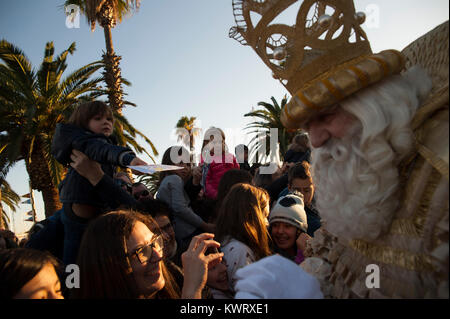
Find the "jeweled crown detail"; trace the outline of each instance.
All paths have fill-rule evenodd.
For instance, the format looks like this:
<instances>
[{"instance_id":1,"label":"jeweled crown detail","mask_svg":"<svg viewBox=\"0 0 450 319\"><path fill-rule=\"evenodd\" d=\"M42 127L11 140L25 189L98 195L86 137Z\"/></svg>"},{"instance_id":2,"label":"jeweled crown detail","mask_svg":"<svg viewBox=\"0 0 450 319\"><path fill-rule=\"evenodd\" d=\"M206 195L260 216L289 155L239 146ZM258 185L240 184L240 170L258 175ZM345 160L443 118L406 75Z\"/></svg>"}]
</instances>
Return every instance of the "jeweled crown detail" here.
<instances>
[{"instance_id":1,"label":"jeweled crown detail","mask_svg":"<svg viewBox=\"0 0 450 319\"><path fill-rule=\"evenodd\" d=\"M362 56L366 56L372 53L369 42L365 33L360 26L365 20L365 14L361 12L356 13L352 0L303 0L297 14L295 25L290 26L273 22L279 15L300 0L233 0L232 4L236 25L230 29L229 36L242 44L251 46L273 73L273 77L281 81L291 94L295 94L297 90L305 86L310 81L332 69L337 65ZM256 15L261 18L254 25L251 18Z\"/></svg>"}]
</instances>

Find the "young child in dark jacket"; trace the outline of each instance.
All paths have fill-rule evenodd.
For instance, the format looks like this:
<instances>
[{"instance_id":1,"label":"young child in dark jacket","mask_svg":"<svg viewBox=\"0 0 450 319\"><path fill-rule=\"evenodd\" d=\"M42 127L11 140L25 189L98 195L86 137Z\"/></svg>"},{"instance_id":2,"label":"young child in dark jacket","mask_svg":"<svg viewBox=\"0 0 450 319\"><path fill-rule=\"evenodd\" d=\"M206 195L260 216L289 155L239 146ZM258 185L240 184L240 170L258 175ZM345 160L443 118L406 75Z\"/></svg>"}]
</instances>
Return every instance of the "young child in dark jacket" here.
<instances>
[{"instance_id":1,"label":"young child in dark jacket","mask_svg":"<svg viewBox=\"0 0 450 319\"><path fill-rule=\"evenodd\" d=\"M137 157L129 148L116 145L111 135L113 131L113 116L112 111L108 105L100 101L95 101L82 104L74 111L67 124L61 123L57 124L52 144L52 154L58 162L64 165L70 164L73 149L83 152L91 159L100 163L104 173L112 178L115 171L116 166L141 165L147 164ZM71 256L63 259L65 263L74 261L80 240L88 220L101 213L106 204L101 199L87 179L78 174L70 165L66 176L59 186L60 200L63 204L62 220L65 225L64 230L65 234L64 255L69 252Z\"/></svg>"}]
</instances>

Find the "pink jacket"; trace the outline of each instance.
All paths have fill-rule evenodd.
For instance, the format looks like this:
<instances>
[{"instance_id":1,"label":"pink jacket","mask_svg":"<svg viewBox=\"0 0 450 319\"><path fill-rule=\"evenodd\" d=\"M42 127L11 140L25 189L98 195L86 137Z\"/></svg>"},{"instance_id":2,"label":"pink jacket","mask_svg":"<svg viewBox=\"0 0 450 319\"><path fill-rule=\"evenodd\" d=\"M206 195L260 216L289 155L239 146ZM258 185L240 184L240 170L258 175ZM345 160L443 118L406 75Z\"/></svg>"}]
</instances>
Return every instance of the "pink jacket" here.
<instances>
[{"instance_id":1,"label":"pink jacket","mask_svg":"<svg viewBox=\"0 0 450 319\"><path fill-rule=\"evenodd\" d=\"M218 156L212 156L206 178L205 196L211 199L215 199L217 196L218 188L220 180L225 173L227 171L235 168L239 169L240 167L236 159L233 155L229 153L225 153L221 158ZM203 157L200 163L204 163Z\"/></svg>"}]
</instances>

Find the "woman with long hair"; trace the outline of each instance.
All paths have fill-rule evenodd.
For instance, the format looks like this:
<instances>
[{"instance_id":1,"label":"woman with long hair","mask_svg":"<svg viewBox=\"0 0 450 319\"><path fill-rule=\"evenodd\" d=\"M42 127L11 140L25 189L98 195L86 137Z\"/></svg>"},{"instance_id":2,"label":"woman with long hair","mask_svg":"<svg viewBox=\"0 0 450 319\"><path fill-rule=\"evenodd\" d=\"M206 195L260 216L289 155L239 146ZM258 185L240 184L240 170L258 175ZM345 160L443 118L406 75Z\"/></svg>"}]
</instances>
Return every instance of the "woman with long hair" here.
<instances>
[{"instance_id":1,"label":"woman with long hair","mask_svg":"<svg viewBox=\"0 0 450 319\"><path fill-rule=\"evenodd\" d=\"M216 219L221 206L224 199L232 187L234 185L240 183L252 184L252 175L248 171L236 169L231 169L224 174L221 179L219 185L218 189L217 198L215 201L215 208L210 220L214 223Z\"/></svg>"},{"instance_id":2,"label":"woman with long hair","mask_svg":"<svg viewBox=\"0 0 450 319\"><path fill-rule=\"evenodd\" d=\"M179 287L174 280L174 275L168 271L163 256L163 242L160 230L152 217L135 212L122 210L108 213L98 218L91 223L85 233L82 241L78 257L78 264L80 268L80 288L76 290L74 298L119 298L126 299L149 298L159 299L200 298L202 290L206 282L208 263L220 262L222 254L203 255L207 247L218 247L220 244L210 239L215 236L211 234L202 234L194 237L188 249L182 256L183 267L185 275L183 287Z\"/></svg>"},{"instance_id":3,"label":"woman with long hair","mask_svg":"<svg viewBox=\"0 0 450 319\"><path fill-rule=\"evenodd\" d=\"M233 288L236 280L235 274L238 269L243 267L248 264L252 263L271 254L270 248L270 238L267 227L267 218L269 214L269 196L265 190L244 183L240 183L233 186L225 198L220 209L217 221L216 238L222 245L222 251L227 264L228 277L230 281L230 286Z\"/></svg>"}]
</instances>

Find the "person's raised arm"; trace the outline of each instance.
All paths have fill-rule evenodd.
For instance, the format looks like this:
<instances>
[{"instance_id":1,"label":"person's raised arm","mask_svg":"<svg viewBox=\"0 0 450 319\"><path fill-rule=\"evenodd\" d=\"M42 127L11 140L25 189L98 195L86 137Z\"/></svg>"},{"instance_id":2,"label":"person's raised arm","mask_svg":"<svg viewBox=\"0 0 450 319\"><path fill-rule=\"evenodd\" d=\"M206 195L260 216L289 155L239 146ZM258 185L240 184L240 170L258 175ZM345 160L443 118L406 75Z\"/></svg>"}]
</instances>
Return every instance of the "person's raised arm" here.
<instances>
[{"instance_id":1,"label":"person's raised arm","mask_svg":"<svg viewBox=\"0 0 450 319\"><path fill-rule=\"evenodd\" d=\"M184 299L201 299L201 293L206 284L208 275L208 264L215 264L221 262L224 253L213 253L206 256L205 255L206 250L210 247L214 247L219 248L221 244L213 240L214 234L204 233L193 237L187 250L181 256L183 267L184 279L181 298Z\"/></svg>"},{"instance_id":2,"label":"person's raised arm","mask_svg":"<svg viewBox=\"0 0 450 319\"><path fill-rule=\"evenodd\" d=\"M113 179L104 173L99 163L90 159L83 153L74 149L70 157L72 161L70 164L80 175L84 177L94 186L94 190L98 193L101 199L110 207L114 209L121 205L124 205L131 208L136 208L139 204L130 194L114 183Z\"/></svg>"}]
</instances>

